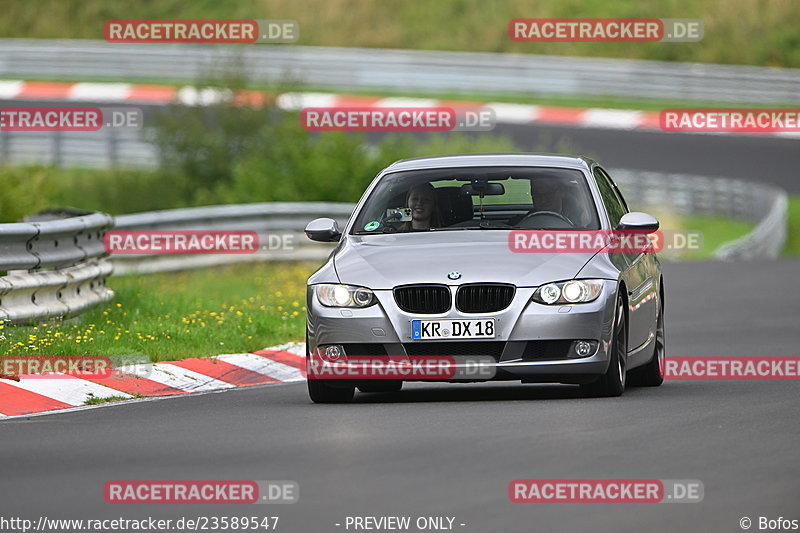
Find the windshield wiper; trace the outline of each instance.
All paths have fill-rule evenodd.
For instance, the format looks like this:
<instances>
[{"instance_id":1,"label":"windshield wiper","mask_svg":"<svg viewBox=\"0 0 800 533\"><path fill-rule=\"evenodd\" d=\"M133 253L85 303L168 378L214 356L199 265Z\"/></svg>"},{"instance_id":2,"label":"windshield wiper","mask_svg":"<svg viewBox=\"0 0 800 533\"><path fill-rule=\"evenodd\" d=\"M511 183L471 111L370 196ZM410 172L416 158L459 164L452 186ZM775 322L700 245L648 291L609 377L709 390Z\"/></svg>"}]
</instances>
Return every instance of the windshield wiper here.
<instances>
[{"instance_id":1,"label":"windshield wiper","mask_svg":"<svg viewBox=\"0 0 800 533\"><path fill-rule=\"evenodd\" d=\"M441 228L430 228L430 231L455 231L478 230L487 230L496 229L501 230L518 229L520 228L515 227L500 225L494 225L488 224L484 222L476 226L449 227Z\"/></svg>"}]
</instances>

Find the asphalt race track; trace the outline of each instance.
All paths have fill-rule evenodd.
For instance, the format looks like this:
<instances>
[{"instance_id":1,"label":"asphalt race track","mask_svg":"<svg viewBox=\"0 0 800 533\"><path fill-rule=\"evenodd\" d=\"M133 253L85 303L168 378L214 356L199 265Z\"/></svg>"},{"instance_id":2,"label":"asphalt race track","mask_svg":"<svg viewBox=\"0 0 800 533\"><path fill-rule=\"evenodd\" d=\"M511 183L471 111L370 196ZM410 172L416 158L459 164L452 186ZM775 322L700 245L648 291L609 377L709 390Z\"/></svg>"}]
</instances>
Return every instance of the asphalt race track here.
<instances>
[{"instance_id":1,"label":"asphalt race track","mask_svg":"<svg viewBox=\"0 0 800 533\"><path fill-rule=\"evenodd\" d=\"M800 194L800 140L784 137L693 134L683 134L570 127L545 125L534 125L527 127L516 125L501 125L496 128L497 133L509 136L519 145L529 150L565 151L569 153L583 154L596 159L608 167L647 170L668 173L680 173L709 176L720 176L767 183L779 186L793 194Z\"/></svg>"},{"instance_id":2,"label":"asphalt race track","mask_svg":"<svg viewBox=\"0 0 800 533\"><path fill-rule=\"evenodd\" d=\"M797 518L800 498L800 398L797 381L669 381L657 389L629 389L621 399L581 399L571 386L413 384L399 394L358 395L354 405L310 405L304 384L269 386L159 401L147 401L70 413L5 421L0 426L2 449L0 488L3 507L22 517L80 518L278 515L280 531L338 531L346 515L455 516L456 531L576 532L581 531L740 531L739 518L764 516ZM800 355L799 303L790 290L800 259L767 262L672 264L666 266L668 355ZM105 504L101 493L104 482L116 479L243 479L296 480L300 486L300 501L293 505L253 506L133 506ZM508 502L507 484L517 478L604 478L701 479L706 496L701 503L618 504L516 504Z\"/></svg>"},{"instance_id":3,"label":"asphalt race track","mask_svg":"<svg viewBox=\"0 0 800 533\"><path fill-rule=\"evenodd\" d=\"M595 159L606 167L734 178L767 183L781 187L792 194L800 194L800 140L784 137L693 134L678 134L648 131L636 131L539 124L523 125L498 124L492 134L510 137L521 151L580 154ZM370 138L375 139L385 134L371 134ZM477 137L482 133L470 133Z\"/></svg>"}]
</instances>

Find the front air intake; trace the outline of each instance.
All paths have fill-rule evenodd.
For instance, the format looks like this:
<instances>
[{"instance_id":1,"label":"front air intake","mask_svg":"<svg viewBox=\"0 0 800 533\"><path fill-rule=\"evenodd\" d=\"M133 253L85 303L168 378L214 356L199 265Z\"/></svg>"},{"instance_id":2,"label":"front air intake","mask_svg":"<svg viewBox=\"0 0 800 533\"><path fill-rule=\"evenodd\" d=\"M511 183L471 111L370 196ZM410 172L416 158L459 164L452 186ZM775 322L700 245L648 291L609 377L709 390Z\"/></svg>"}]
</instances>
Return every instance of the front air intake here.
<instances>
[{"instance_id":1,"label":"front air intake","mask_svg":"<svg viewBox=\"0 0 800 533\"><path fill-rule=\"evenodd\" d=\"M423 314L438 314L446 312L451 308L451 296L450 289L444 285L408 285L406 286L396 287L393 292L395 300L399 308L408 313Z\"/></svg>"},{"instance_id":2,"label":"front air intake","mask_svg":"<svg viewBox=\"0 0 800 533\"><path fill-rule=\"evenodd\" d=\"M469 284L460 286L456 294L456 308L460 311L466 313L488 313L500 311L506 308L511 304L515 291L515 286L507 284Z\"/></svg>"}]
</instances>

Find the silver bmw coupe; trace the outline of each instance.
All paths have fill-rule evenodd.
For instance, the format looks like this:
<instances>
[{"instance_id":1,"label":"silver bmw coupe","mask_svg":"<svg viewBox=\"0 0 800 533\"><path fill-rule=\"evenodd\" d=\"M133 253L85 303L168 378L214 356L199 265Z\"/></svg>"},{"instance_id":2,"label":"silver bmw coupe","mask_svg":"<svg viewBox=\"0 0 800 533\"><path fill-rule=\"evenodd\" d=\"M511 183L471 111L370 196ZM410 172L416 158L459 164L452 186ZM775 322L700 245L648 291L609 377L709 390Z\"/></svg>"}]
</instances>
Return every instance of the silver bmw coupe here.
<instances>
[{"instance_id":1,"label":"silver bmw coupe","mask_svg":"<svg viewBox=\"0 0 800 533\"><path fill-rule=\"evenodd\" d=\"M330 218L312 220L304 230L311 240L339 243L325 264L307 280L307 348L308 392L315 403L348 402L356 392L388 392L400 390L404 381L430 380L456 382L510 380L574 384L591 396L619 396L628 385L658 386L663 382L664 336L664 291L661 267L652 246L621 246L610 236L625 231L646 236L658 230L659 222L647 213L631 212L609 173L589 158L560 155L516 154L469 154L400 160L383 170L369 185L343 230ZM375 373L320 372L314 361L344 366L364 356L378 362L439 358L454 362L454 372L425 372L421 365L404 373L399 365L371 366Z\"/></svg>"}]
</instances>

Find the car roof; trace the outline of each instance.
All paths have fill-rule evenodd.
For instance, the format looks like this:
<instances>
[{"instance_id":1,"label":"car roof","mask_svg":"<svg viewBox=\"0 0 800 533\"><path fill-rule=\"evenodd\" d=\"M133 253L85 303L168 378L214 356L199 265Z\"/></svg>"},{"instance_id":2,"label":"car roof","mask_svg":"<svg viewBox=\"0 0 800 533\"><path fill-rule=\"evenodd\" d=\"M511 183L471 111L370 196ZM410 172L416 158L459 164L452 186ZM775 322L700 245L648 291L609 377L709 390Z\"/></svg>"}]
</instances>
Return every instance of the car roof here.
<instances>
[{"instance_id":1,"label":"car roof","mask_svg":"<svg viewBox=\"0 0 800 533\"><path fill-rule=\"evenodd\" d=\"M479 154L457 154L415 158L398 160L383 171L388 172L455 167L514 166L550 167L580 169L589 170L595 161L584 157L562 154L516 153L483 153Z\"/></svg>"}]
</instances>

